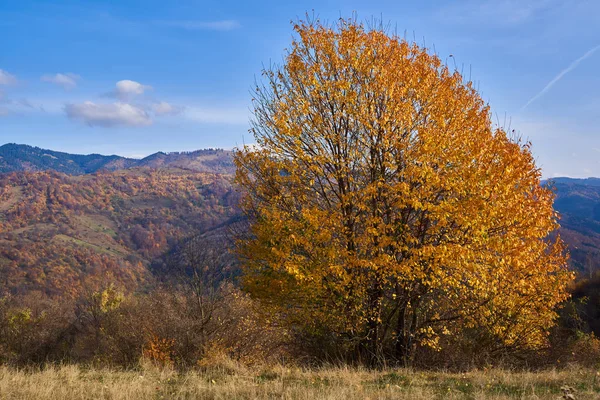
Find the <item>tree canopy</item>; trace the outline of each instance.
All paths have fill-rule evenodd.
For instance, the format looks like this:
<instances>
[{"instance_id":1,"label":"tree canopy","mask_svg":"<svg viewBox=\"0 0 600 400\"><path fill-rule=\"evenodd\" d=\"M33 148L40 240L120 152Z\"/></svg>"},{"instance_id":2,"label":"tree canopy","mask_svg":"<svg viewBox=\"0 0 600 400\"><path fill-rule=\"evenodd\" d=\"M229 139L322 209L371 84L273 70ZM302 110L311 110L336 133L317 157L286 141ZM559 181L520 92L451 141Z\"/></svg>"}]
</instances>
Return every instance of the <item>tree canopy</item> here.
<instances>
[{"instance_id":1,"label":"tree canopy","mask_svg":"<svg viewBox=\"0 0 600 400\"><path fill-rule=\"evenodd\" d=\"M566 253L560 237L548 238L558 225L551 190L540 185L541 172L536 166L528 143L515 139L491 122L490 109L471 84L427 50L378 28L368 28L352 19L341 19L332 27L316 21L295 24L296 36L281 65L263 70L264 84L255 87L253 132L257 145L245 147L236 153L237 181L246 194L241 206L251 220L251 239L239 242L238 249L244 263L244 287L304 334L330 341L369 362L391 359L410 364L417 347L440 348L440 339L474 329L495 348L514 349L540 347L556 317L555 306L568 297L566 287L572 277L566 268Z\"/></svg>"}]
</instances>

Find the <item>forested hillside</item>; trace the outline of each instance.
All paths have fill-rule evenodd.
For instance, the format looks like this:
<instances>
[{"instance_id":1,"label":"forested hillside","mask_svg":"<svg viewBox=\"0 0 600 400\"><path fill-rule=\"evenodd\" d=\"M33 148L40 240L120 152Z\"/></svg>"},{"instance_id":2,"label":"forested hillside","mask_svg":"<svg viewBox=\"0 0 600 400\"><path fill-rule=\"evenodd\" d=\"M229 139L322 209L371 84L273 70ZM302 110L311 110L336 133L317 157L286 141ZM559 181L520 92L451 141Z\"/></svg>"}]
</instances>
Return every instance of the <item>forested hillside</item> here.
<instances>
[{"instance_id":1,"label":"forested hillside","mask_svg":"<svg viewBox=\"0 0 600 400\"><path fill-rule=\"evenodd\" d=\"M131 290L145 283L149 276L148 265L184 238L209 230L235 217L236 213L237 194L232 187L229 176L172 169L168 171L145 169L131 169L126 171L104 172L80 176L69 176L55 171L31 173L25 172L0 175L0 292L22 293L32 291L39 291L49 295L76 294L84 287L113 282Z\"/></svg>"},{"instance_id":2,"label":"forested hillside","mask_svg":"<svg viewBox=\"0 0 600 400\"><path fill-rule=\"evenodd\" d=\"M559 178L553 181L556 193L554 207L560 214L560 234L568 245L571 258L571 267L585 275L589 275L600 268L600 180L595 178L581 179Z\"/></svg>"},{"instance_id":3,"label":"forested hillside","mask_svg":"<svg viewBox=\"0 0 600 400\"><path fill-rule=\"evenodd\" d=\"M52 295L78 292L82 287L104 281L115 280L132 289L147 281L150 275L148 267L186 238L226 223L237 216L236 205L238 195L231 185L231 174L234 170L230 152L221 150L205 150L177 153L157 153L142 160L96 155L79 156L26 146L9 144L0 147L0 171L17 170L11 173L0 174L0 289L14 293L36 290ZM561 235L569 246L572 268L590 277L600 266L600 179L556 178L553 182L556 192L555 208L561 215Z\"/></svg>"}]
</instances>

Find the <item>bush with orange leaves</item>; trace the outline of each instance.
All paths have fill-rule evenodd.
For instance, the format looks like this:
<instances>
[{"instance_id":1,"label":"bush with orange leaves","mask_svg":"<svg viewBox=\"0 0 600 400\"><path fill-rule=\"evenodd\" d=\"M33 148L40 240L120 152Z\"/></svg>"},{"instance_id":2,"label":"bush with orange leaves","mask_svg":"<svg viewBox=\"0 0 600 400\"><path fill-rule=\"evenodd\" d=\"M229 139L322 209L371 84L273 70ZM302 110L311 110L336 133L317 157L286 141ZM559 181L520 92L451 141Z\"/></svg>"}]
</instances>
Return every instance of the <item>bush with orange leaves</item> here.
<instances>
[{"instance_id":1,"label":"bush with orange leaves","mask_svg":"<svg viewBox=\"0 0 600 400\"><path fill-rule=\"evenodd\" d=\"M175 339L169 339L161 338L156 335L152 335L143 350L143 357L162 367L173 365L173 361L172 356L175 343Z\"/></svg>"}]
</instances>

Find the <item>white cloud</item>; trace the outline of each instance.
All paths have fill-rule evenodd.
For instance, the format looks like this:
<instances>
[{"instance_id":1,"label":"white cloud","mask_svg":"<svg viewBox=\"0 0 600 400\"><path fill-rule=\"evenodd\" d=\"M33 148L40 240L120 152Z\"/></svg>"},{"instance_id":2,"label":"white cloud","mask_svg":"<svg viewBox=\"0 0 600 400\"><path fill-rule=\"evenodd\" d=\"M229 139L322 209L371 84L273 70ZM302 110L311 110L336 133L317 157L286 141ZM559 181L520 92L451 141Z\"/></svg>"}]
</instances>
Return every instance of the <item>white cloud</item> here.
<instances>
[{"instance_id":1,"label":"white cloud","mask_svg":"<svg viewBox=\"0 0 600 400\"><path fill-rule=\"evenodd\" d=\"M157 103L152 106L152 108L154 112L157 116L168 115L175 115L181 113L183 110L183 108L178 106L174 106L164 101L160 101L162 102Z\"/></svg>"},{"instance_id":2,"label":"white cloud","mask_svg":"<svg viewBox=\"0 0 600 400\"><path fill-rule=\"evenodd\" d=\"M128 158L137 159L142 159L148 156L150 154L144 154L134 153L132 154L125 154L124 156Z\"/></svg>"},{"instance_id":3,"label":"white cloud","mask_svg":"<svg viewBox=\"0 0 600 400\"><path fill-rule=\"evenodd\" d=\"M136 96L144 94L145 91L152 89L152 86L142 84L138 82L130 80L122 80L117 82L115 86L115 90L108 94L109 97L116 97L122 100L126 100Z\"/></svg>"},{"instance_id":4,"label":"white cloud","mask_svg":"<svg viewBox=\"0 0 600 400\"><path fill-rule=\"evenodd\" d=\"M0 107L0 117L2 117L6 116L10 114L10 111L6 108Z\"/></svg>"},{"instance_id":5,"label":"white cloud","mask_svg":"<svg viewBox=\"0 0 600 400\"><path fill-rule=\"evenodd\" d=\"M183 21L158 21L157 24L169 27L173 27L178 28L189 30L205 30L224 31L228 31L240 28L241 24L235 20L204 21L197 21L185 20Z\"/></svg>"},{"instance_id":6,"label":"white cloud","mask_svg":"<svg viewBox=\"0 0 600 400\"><path fill-rule=\"evenodd\" d=\"M67 104L64 109L68 117L74 120L78 120L90 126L100 126L104 127L123 126L147 126L152 124L152 120L146 111L134 105L119 102L110 104L98 104L89 101L79 104Z\"/></svg>"},{"instance_id":7,"label":"white cloud","mask_svg":"<svg viewBox=\"0 0 600 400\"><path fill-rule=\"evenodd\" d=\"M181 114L186 108L173 105L165 101L153 100L147 97L138 98L149 90L153 90L152 86L129 80L120 80L115 85L115 89L104 96L115 97L120 101L108 104L99 104L89 101L82 103L64 105L63 110L71 120L78 120L90 126L112 127L117 126L147 126L153 124L153 117Z\"/></svg>"},{"instance_id":8,"label":"white cloud","mask_svg":"<svg viewBox=\"0 0 600 400\"><path fill-rule=\"evenodd\" d=\"M204 124L248 125L250 113L246 108L222 107L213 105L206 107L202 105L188 106L178 105L146 95L147 90L153 90L152 86L129 80L120 80L115 85L115 89L103 96L118 98L118 101L107 103L97 103L90 101L67 104L61 108L70 119L79 121L90 126L112 127L117 126L147 126L162 117L170 117L175 116L188 121Z\"/></svg>"},{"instance_id":9,"label":"white cloud","mask_svg":"<svg viewBox=\"0 0 600 400\"><path fill-rule=\"evenodd\" d=\"M77 85L77 81L80 80L80 76L76 74L71 73L61 74L63 73L58 73L54 75L45 75L41 77L41 81L53 83L63 87L66 90L74 89Z\"/></svg>"},{"instance_id":10,"label":"white cloud","mask_svg":"<svg viewBox=\"0 0 600 400\"><path fill-rule=\"evenodd\" d=\"M129 80L122 80L116 83L117 92L121 94L129 94L138 95L143 94L145 90L152 89L152 87L148 85L144 85L138 82L133 81Z\"/></svg>"},{"instance_id":11,"label":"white cloud","mask_svg":"<svg viewBox=\"0 0 600 400\"><path fill-rule=\"evenodd\" d=\"M17 83L17 78L13 75L4 70L0 69L0 85L13 85Z\"/></svg>"}]
</instances>

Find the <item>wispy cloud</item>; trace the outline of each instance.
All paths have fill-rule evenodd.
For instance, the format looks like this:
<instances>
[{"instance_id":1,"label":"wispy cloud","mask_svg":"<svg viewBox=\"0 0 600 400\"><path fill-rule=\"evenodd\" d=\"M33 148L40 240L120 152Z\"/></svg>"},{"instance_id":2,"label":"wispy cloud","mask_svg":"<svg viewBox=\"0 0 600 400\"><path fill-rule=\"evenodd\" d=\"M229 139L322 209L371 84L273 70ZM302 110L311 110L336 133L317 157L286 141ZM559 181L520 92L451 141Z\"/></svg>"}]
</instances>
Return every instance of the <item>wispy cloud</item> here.
<instances>
[{"instance_id":1,"label":"wispy cloud","mask_svg":"<svg viewBox=\"0 0 600 400\"><path fill-rule=\"evenodd\" d=\"M4 70L0 69L0 85L13 85L17 83L17 78L13 75Z\"/></svg>"},{"instance_id":2,"label":"wispy cloud","mask_svg":"<svg viewBox=\"0 0 600 400\"><path fill-rule=\"evenodd\" d=\"M38 112L46 112L45 108L40 104L35 104L24 98L14 100L12 99L0 99L0 109L2 109L2 113L0 113L0 116L12 115L27 114Z\"/></svg>"},{"instance_id":3,"label":"wispy cloud","mask_svg":"<svg viewBox=\"0 0 600 400\"><path fill-rule=\"evenodd\" d=\"M63 73L58 73L53 75L49 74L45 75L40 78L41 81L46 82L53 83L57 85L62 86L65 90L69 90L74 89L77 85L77 81L80 80L80 76L76 74L70 73L61 74Z\"/></svg>"},{"instance_id":4,"label":"wispy cloud","mask_svg":"<svg viewBox=\"0 0 600 400\"><path fill-rule=\"evenodd\" d=\"M559 81L567 74L576 68L580 63L593 55L596 51L600 49L600 45L599 45L587 51L585 54L574 61L566 68L563 70L556 76L538 93L529 100L520 110L523 110L546 93Z\"/></svg>"},{"instance_id":5,"label":"wispy cloud","mask_svg":"<svg viewBox=\"0 0 600 400\"><path fill-rule=\"evenodd\" d=\"M41 104L35 104L25 98L20 98L16 99L7 97L3 91L0 91L0 117L9 115L13 114L17 114L25 112L38 111L45 111Z\"/></svg>"},{"instance_id":6,"label":"wispy cloud","mask_svg":"<svg viewBox=\"0 0 600 400\"><path fill-rule=\"evenodd\" d=\"M164 116L171 115L171 116L179 114L183 111L183 107L176 106L164 101L155 104L151 107L156 116Z\"/></svg>"},{"instance_id":7,"label":"wispy cloud","mask_svg":"<svg viewBox=\"0 0 600 400\"><path fill-rule=\"evenodd\" d=\"M228 31L240 28L241 24L236 20L203 21L185 20L177 20L173 21L156 21L156 24L167 27L178 28L188 30L205 30L224 31Z\"/></svg>"}]
</instances>

